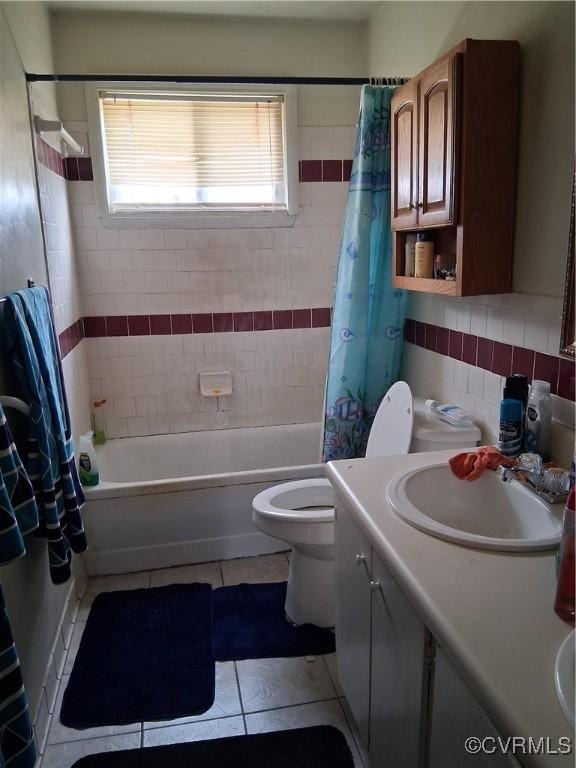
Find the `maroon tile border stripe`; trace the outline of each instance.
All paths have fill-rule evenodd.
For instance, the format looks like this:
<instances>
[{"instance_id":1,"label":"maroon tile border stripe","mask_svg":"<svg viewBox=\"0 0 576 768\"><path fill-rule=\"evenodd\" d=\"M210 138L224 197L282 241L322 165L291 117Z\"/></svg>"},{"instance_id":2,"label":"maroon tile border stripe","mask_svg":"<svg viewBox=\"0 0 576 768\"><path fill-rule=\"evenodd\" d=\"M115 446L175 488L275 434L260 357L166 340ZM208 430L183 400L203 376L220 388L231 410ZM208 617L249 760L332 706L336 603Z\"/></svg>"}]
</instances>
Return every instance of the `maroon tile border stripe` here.
<instances>
[{"instance_id":1,"label":"maroon tile border stripe","mask_svg":"<svg viewBox=\"0 0 576 768\"><path fill-rule=\"evenodd\" d=\"M408 319L405 323L404 337L407 342L494 373L505 376L515 373L525 374L529 380L540 379L550 382L552 393L575 402L576 361L555 356L434 325Z\"/></svg>"},{"instance_id":2,"label":"maroon tile border stripe","mask_svg":"<svg viewBox=\"0 0 576 768\"><path fill-rule=\"evenodd\" d=\"M37 158L39 163L63 178L66 178L66 167L65 160L59 152L52 147L39 136L37 139Z\"/></svg>"},{"instance_id":3,"label":"maroon tile border stripe","mask_svg":"<svg viewBox=\"0 0 576 768\"><path fill-rule=\"evenodd\" d=\"M93 181L92 157L64 157L40 137L37 138L37 150L38 162L68 181ZM299 182L318 182L322 183L335 182L347 182L350 178L352 166L352 160L299 160Z\"/></svg>"},{"instance_id":4,"label":"maroon tile border stripe","mask_svg":"<svg viewBox=\"0 0 576 768\"><path fill-rule=\"evenodd\" d=\"M299 182L346 182L350 180L352 165L352 160L299 160Z\"/></svg>"},{"instance_id":5,"label":"maroon tile border stripe","mask_svg":"<svg viewBox=\"0 0 576 768\"><path fill-rule=\"evenodd\" d=\"M227 313L200 313L161 315L139 315L89 316L82 319L83 337L94 338L125 336L162 335L259 331L329 327L331 323L331 310L328 306L314 308L290 309ZM60 336L67 333L69 329Z\"/></svg>"},{"instance_id":6,"label":"maroon tile border stripe","mask_svg":"<svg viewBox=\"0 0 576 768\"><path fill-rule=\"evenodd\" d=\"M80 317L77 321L59 334L60 353L63 360L85 337L84 320Z\"/></svg>"},{"instance_id":7,"label":"maroon tile border stripe","mask_svg":"<svg viewBox=\"0 0 576 768\"><path fill-rule=\"evenodd\" d=\"M85 338L123 337L233 332L242 332L329 327L331 323L331 307L316 307L312 308L256 311L252 312L137 315L92 316L80 318L72 325L59 334L60 350L63 359Z\"/></svg>"},{"instance_id":8,"label":"maroon tile border stripe","mask_svg":"<svg viewBox=\"0 0 576 768\"><path fill-rule=\"evenodd\" d=\"M213 313L118 316L97 316L81 318L58 335L63 360L84 338L101 338L105 337L258 331L328 327L331 323L331 308L314 308L274 310L231 313ZM437 353L504 376L513 372L526 374L530 382L534 378L550 381L552 393L575 402L576 361L510 345L443 327L406 319L403 338L408 342Z\"/></svg>"},{"instance_id":9,"label":"maroon tile border stripe","mask_svg":"<svg viewBox=\"0 0 576 768\"><path fill-rule=\"evenodd\" d=\"M89 181L93 180L92 159L89 157L64 157L55 149L40 137L37 138L37 156L39 163L63 178L69 181Z\"/></svg>"}]
</instances>

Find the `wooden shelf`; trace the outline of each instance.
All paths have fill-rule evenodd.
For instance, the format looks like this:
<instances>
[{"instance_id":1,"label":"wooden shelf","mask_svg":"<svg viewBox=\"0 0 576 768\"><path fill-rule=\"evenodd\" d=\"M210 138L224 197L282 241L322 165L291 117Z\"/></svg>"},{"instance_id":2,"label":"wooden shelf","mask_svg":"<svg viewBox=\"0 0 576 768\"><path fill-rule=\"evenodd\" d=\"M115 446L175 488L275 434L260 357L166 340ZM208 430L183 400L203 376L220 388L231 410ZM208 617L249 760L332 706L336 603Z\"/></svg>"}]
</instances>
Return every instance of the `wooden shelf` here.
<instances>
[{"instance_id":1,"label":"wooden shelf","mask_svg":"<svg viewBox=\"0 0 576 768\"><path fill-rule=\"evenodd\" d=\"M434 240L435 252L451 257L456 266L457 281L450 281L428 278L405 277L405 246L407 234L415 234L406 230L398 231L393 233L393 287L406 290L439 294L450 296L462 296L461 284L458 278L461 263L458 259L458 232L456 227L429 228L429 230Z\"/></svg>"},{"instance_id":2,"label":"wooden shelf","mask_svg":"<svg viewBox=\"0 0 576 768\"><path fill-rule=\"evenodd\" d=\"M393 278L394 287L400 288L406 290L433 293L451 296L460 296L461 294L457 286L456 281L452 281L436 279L420 278L402 276L398 275Z\"/></svg>"}]
</instances>

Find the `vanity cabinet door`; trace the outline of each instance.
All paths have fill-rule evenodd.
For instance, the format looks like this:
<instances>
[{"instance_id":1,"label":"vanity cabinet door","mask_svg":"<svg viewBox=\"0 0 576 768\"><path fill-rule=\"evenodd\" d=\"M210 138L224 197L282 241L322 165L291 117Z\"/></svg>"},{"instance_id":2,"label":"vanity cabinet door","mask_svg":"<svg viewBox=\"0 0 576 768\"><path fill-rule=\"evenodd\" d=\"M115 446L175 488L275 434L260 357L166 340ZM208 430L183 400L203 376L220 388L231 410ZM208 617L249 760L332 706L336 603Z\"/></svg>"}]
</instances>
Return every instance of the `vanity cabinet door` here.
<instances>
[{"instance_id":1,"label":"vanity cabinet door","mask_svg":"<svg viewBox=\"0 0 576 768\"><path fill-rule=\"evenodd\" d=\"M426 680L425 665L427 633L424 625L381 561L373 554L372 609L372 686L371 690L370 755L372 768L419 768L422 720L421 716L423 687Z\"/></svg>"},{"instance_id":2,"label":"vanity cabinet door","mask_svg":"<svg viewBox=\"0 0 576 768\"><path fill-rule=\"evenodd\" d=\"M439 647L437 651L434 679L428 768L498 768L520 768L520 764L514 757L495 752L494 754L467 754L465 747L466 738L477 737L481 739L487 737L498 738L499 734L465 683Z\"/></svg>"},{"instance_id":3,"label":"vanity cabinet door","mask_svg":"<svg viewBox=\"0 0 576 768\"><path fill-rule=\"evenodd\" d=\"M370 565L371 551L370 546L341 500L336 498L336 571L337 593L336 642L339 679L363 743L367 748L369 736L370 670Z\"/></svg>"}]
</instances>

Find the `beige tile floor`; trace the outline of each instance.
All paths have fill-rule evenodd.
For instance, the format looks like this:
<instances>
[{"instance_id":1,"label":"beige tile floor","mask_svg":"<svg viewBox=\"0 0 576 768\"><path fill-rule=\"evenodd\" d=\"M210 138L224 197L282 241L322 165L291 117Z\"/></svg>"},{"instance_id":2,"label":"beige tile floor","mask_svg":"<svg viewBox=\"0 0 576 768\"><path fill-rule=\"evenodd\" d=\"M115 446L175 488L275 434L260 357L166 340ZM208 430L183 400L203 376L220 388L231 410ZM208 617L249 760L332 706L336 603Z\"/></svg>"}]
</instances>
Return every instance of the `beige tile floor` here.
<instances>
[{"instance_id":1,"label":"beige tile floor","mask_svg":"<svg viewBox=\"0 0 576 768\"><path fill-rule=\"evenodd\" d=\"M198 581L210 583L215 587L243 582L264 582L286 580L289 563L286 553L193 565L133 574L90 579L86 593L79 606L47 741L39 768L69 768L83 756L94 753L287 729L326 724L334 725L344 733L351 748L357 768L364 765L342 705L342 692L336 676L335 655L320 657L263 659L216 663L216 701L211 709L202 715L165 722L147 722L124 726L96 728L80 731L65 727L59 721L60 705L72 668L92 602L100 592L122 589L132 589Z\"/></svg>"}]
</instances>

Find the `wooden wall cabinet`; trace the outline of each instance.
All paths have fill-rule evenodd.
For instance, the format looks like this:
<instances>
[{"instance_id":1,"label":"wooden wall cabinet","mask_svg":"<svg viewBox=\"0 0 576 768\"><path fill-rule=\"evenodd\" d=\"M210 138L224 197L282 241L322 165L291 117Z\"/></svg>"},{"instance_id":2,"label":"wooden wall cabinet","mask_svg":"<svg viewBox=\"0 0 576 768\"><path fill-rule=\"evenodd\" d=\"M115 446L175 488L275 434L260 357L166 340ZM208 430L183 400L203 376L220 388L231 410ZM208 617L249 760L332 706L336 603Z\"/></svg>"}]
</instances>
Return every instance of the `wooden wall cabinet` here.
<instances>
[{"instance_id":1,"label":"wooden wall cabinet","mask_svg":"<svg viewBox=\"0 0 576 768\"><path fill-rule=\"evenodd\" d=\"M391 215L393 235L393 285L404 289L460 296L511 292L512 272L515 199L520 58L518 42L512 41L487 41L465 40L399 89L392 99ZM405 277L405 246L407 233L430 231L435 245L435 253L450 256L456 264L456 281Z\"/></svg>"}]
</instances>

